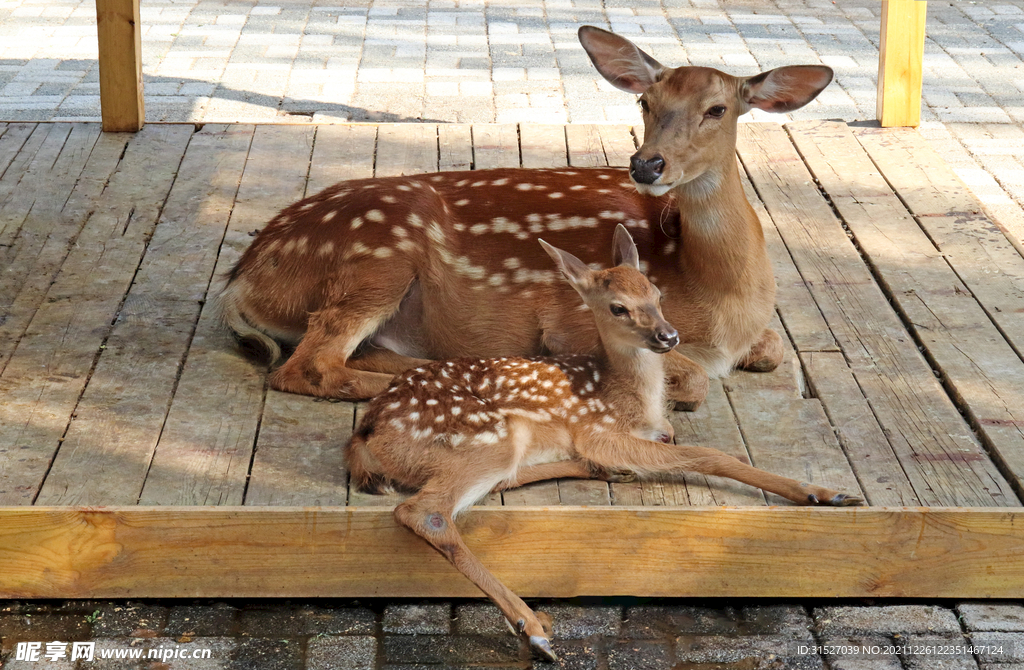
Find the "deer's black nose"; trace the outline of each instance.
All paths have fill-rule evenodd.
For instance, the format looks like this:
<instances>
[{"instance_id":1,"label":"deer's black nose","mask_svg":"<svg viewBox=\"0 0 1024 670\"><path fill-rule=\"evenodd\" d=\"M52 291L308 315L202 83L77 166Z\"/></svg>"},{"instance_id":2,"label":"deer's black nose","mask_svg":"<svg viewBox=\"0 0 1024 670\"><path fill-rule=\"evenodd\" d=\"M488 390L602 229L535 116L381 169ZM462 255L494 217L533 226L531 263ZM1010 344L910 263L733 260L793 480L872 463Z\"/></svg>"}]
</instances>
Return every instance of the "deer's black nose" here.
<instances>
[{"instance_id":1,"label":"deer's black nose","mask_svg":"<svg viewBox=\"0 0 1024 670\"><path fill-rule=\"evenodd\" d=\"M652 184L662 175L665 165L665 161L660 155L656 155L649 159L640 158L639 151L630 158L630 174L635 182L645 184Z\"/></svg>"},{"instance_id":2,"label":"deer's black nose","mask_svg":"<svg viewBox=\"0 0 1024 670\"><path fill-rule=\"evenodd\" d=\"M668 349L673 348L679 344L679 336L677 331L673 329L669 330L660 330L655 333L655 340L657 344Z\"/></svg>"}]
</instances>

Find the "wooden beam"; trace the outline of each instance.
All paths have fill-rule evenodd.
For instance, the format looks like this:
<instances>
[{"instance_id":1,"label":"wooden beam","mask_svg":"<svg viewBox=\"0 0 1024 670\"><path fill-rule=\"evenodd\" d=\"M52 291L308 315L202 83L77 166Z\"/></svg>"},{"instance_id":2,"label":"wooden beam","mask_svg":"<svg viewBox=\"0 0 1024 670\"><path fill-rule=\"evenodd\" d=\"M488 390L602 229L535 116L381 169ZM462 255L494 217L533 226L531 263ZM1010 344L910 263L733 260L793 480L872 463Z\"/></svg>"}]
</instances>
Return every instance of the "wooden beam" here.
<instances>
[{"instance_id":1,"label":"wooden beam","mask_svg":"<svg viewBox=\"0 0 1024 670\"><path fill-rule=\"evenodd\" d=\"M917 127L920 123L923 60L927 6L926 0L883 0L882 5L876 116L883 127L908 126Z\"/></svg>"},{"instance_id":2,"label":"wooden beam","mask_svg":"<svg viewBox=\"0 0 1024 670\"><path fill-rule=\"evenodd\" d=\"M1024 598L1024 511L992 508L653 508L609 507L475 507L459 521L468 545L499 578L523 597L554 597L630 595L657 597L843 597ZM0 507L0 598L294 597L475 597L481 593L426 543L395 523L388 508L174 507L64 508Z\"/></svg>"},{"instance_id":3,"label":"wooden beam","mask_svg":"<svg viewBox=\"0 0 1024 670\"><path fill-rule=\"evenodd\" d=\"M142 74L140 0L96 0L102 126L104 131L113 132L125 131L134 132L142 128L144 121L143 83Z\"/></svg>"}]
</instances>

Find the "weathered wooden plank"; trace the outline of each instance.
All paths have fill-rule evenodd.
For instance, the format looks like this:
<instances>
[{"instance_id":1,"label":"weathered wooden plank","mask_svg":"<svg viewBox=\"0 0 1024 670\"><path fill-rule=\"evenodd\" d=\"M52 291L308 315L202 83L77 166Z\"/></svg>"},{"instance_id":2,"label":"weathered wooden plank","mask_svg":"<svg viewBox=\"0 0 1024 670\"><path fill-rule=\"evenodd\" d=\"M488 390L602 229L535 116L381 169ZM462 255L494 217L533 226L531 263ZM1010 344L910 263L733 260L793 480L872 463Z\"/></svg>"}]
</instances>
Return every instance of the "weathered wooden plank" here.
<instances>
[{"instance_id":1,"label":"weathered wooden plank","mask_svg":"<svg viewBox=\"0 0 1024 670\"><path fill-rule=\"evenodd\" d=\"M628 167L630 163L630 158L636 151L635 142L629 126L623 125L599 125L598 129L608 164L614 167Z\"/></svg>"},{"instance_id":2,"label":"weathered wooden plank","mask_svg":"<svg viewBox=\"0 0 1024 670\"><path fill-rule=\"evenodd\" d=\"M138 500L176 385L179 372L211 280L219 244L228 221L254 130L254 126L208 124L192 137L159 222L115 324L75 411L75 415L36 502L45 505L131 505Z\"/></svg>"},{"instance_id":3,"label":"weathered wooden plank","mask_svg":"<svg viewBox=\"0 0 1024 670\"><path fill-rule=\"evenodd\" d=\"M541 168L564 167L568 165L566 142L566 126L550 124L523 124L520 128L523 168Z\"/></svg>"},{"instance_id":4,"label":"weathered wooden plank","mask_svg":"<svg viewBox=\"0 0 1024 670\"><path fill-rule=\"evenodd\" d=\"M858 128L855 135L885 179L915 216L919 224L994 322L1001 328L1004 336L1019 354L1024 354L1024 260L999 227L985 215L981 205L966 186L922 137L916 131L900 129L881 131Z\"/></svg>"},{"instance_id":5,"label":"weathered wooden plank","mask_svg":"<svg viewBox=\"0 0 1024 670\"><path fill-rule=\"evenodd\" d=\"M14 243L29 212L38 199L48 200L39 187L53 169L61 154L74 126L66 123L40 124L34 134L38 135L38 148L20 175L14 174L4 189L0 190L0 240L4 253L0 258L11 258Z\"/></svg>"},{"instance_id":6,"label":"weathered wooden plank","mask_svg":"<svg viewBox=\"0 0 1024 670\"><path fill-rule=\"evenodd\" d=\"M241 504L264 397L264 370L238 354L211 301L204 305L140 499L141 504L154 505L182 504L189 505ZM215 270L218 277L227 273L252 238L250 234L267 220L268 215L301 198L304 192L315 130L314 126L257 126Z\"/></svg>"},{"instance_id":7,"label":"weathered wooden plank","mask_svg":"<svg viewBox=\"0 0 1024 670\"><path fill-rule=\"evenodd\" d=\"M801 363L776 315L769 325L783 335L784 359L774 371L757 373L737 370L724 380L724 385L737 418L751 463L770 472L856 494L862 492L819 401L804 398L806 388ZM766 494L770 504L792 504L777 496Z\"/></svg>"},{"instance_id":8,"label":"weathered wooden plank","mask_svg":"<svg viewBox=\"0 0 1024 670\"><path fill-rule=\"evenodd\" d=\"M608 165L608 160L605 154L598 125L590 124L571 124L565 126L565 132L569 155L569 165L575 167L595 167Z\"/></svg>"},{"instance_id":9,"label":"weathered wooden plank","mask_svg":"<svg viewBox=\"0 0 1024 670\"><path fill-rule=\"evenodd\" d=\"M96 207L109 179L119 163L131 135L108 133L95 138L83 168L77 151L73 151L77 174L76 181L65 189L55 188L39 200L29 213L24 228L10 251L13 256L6 266L7 270L0 278L0 310L6 314L0 325L0 372L4 368L48 290L52 281L89 216Z\"/></svg>"},{"instance_id":10,"label":"weathered wooden plank","mask_svg":"<svg viewBox=\"0 0 1024 670\"><path fill-rule=\"evenodd\" d=\"M379 177L418 174L437 171L438 161L438 149L437 126L429 124L382 124L378 127L377 150L375 169L375 175Z\"/></svg>"},{"instance_id":11,"label":"weathered wooden plank","mask_svg":"<svg viewBox=\"0 0 1024 670\"><path fill-rule=\"evenodd\" d=\"M773 124L742 124L739 137L740 155L753 181L830 328L847 357L859 383L923 502L930 505L995 506L1019 505L1008 484L981 447L919 352L829 207L815 187L811 177L782 128Z\"/></svg>"},{"instance_id":12,"label":"weathered wooden plank","mask_svg":"<svg viewBox=\"0 0 1024 670\"><path fill-rule=\"evenodd\" d=\"M746 195L761 222L769 257L772 263L777 285L776 306L783 324L797 351L838 351L839 347L820 312L803 278L798 270L775 225L745 173L741 168L740 173Z\"/></svg>"},{"instance_id":13,"label":"weathered wooden plank","mask_svg":"<svg viewBox=\"0 0 1024 670\"><path fill-rule=\"evenodd\" d=\"M0 405L0 504L29 504L36 495L74 411L93 364L142 257L194 127L190 126L155 126L137 134L129 144L123 161L109 182L105 196L88 221L0 379L0 391L5 399Z\"/></svg>"},{"instance_id":14,"label":"weathered wooden plank","mask_svg":"<svg viewBox=\"0 0 1024 670\"><path fill-rule=\"evenodd\" d=\"M829 597L1024 598L1024 542L1022 512L1003 509L799 508L552 508L475 508L458 521L468 547L512 590L525 597L556 597L628 595L651 597ZM0 596L9 598L288 597L478 597L481 593L426 542L396 524L389 510L346 508L126 508L99 509L35 508L3 509L0 518Z\"/></svg>"},{"instance_id":15,"label":"weathered wooden plank","mask_svg":"<svg viewBox=\"0 0 1024 670\"><path fill-rule=\"evenodd\" d=\"M345 505L348 497L348 479L343 449L351 434L355 417L355 403L335 403L271 390L267 392L245 499L245 505ZM316 193L339 181L372 177L377 128L369 125L325 125L317 128L305 194Z\"/></svg>"},{"instance_id":16,"label":"weathered wooden plank","mask_svg":"<svg viewBox=\"0 0 1024 670\"><path fill-rule=\"evenodd\" d=\"M472 129L474 164L474 169L485 169L503 167L520 167L520 150L517 125L513 124L473 124Z\"/></svg>"},{"instance_id":17,"label":"weathered wooden plank","mask_svg":"<svg viewBox=\"0 0 1024 670\"><path fill-rule=\"evenodd\" d=\"M707 397L701 407L692 412L673 412L669 418L675 428L675 443L714 447L747 463L751 460L738 427L737 421L721 380L712 380ZM760 490L727 478L689 473L685 473L682 478L685 483L687 497L691 506L751 505L765 505L765 499ZM673 502L681 497L676 493L660 501L655 495L670 492L664 485L653 491L644 490L644 504L668 505L685 503Z\"/></svg>"},{"instance_id":18,"label":"weathered wooden plank","mask_svg":"<svg viewBox=\"0 0 1024 670\"><path fill-rule=\"evenodd\" d=\"M918 126L920 122L923 73L923 62L927 5L926 0L883 0L881 12L880 46L876 109L876 117L883 127L902 126Z\"/></svg>"},{"instance_id":19,"label":"weathered wooden plank","mask_svg":"<svg viewBox=\"0 0 1024 670\"><path fill-rule=\"evenodd\" d=\"M96 0L101 111L103 130L111 132L138 131L144 125L144 109L141 36L140 0Z\"/></svg>"},{"instance_id":20,"label":"weathered wooden plank","mask_svg":"<svg viewBox=\"0 0 1024 670\"><path fill-rule=\"evenodd\" d=\"M245 497L245 505L306 506L345 506L347 498L348 479L343 450L352 432L356 405L347 402L331 403L305 396L268 391L250 477Z\"/></svg>"},{"instance_id":21,"label":"weathered wooden plank","mask_svg":"<svg viewBox=\"0 0 1024 670\"><path fill-rule=\"evenodd\" d=\"M0 208L6 207L8 201L15 190L29 171L38 153L51 132L59 132L59 124L33 124L30 129L23 129L28 131L28 136L21 141L16 153L10 157L10 161L0 180ZM6 238L8 225L4 223L0 229L0 237ZM13 146L8 146L7 151L13 151Z\"/></svg>"},{"instance_id":22,"label":"weathered wooden plank","mask_svg":"<svg viewBox=\"0 0 1024 670\"><path fill-rule=\"evenodd\" d=\"M438 170L443 171L460 171L473 169L472 125L468 124L445 123L438 126L439 163Z\"/></svg>"},{"instance_id":23,"label":"weathered wooden plank","mask_svg":"<svg viewBox=\"0 0 1024 670\"><path fill-rule=\"evenodd\" d=\"M0 134L0 185L7 178L7 170L21 151L26 142L36 128L36 123L5 123Z\"/></svg>"},{"instance_id":24,"label":"weathered wooden plank","mask_svg":"<svg viewBox=\"0 0 1024 670\"><path fill-rule=\"evenodd\" d=\"M367 178L373 175L377 128L372 125L354 125L332 124L317 126L312 158L305 195L310 196L340 181L351 179Z\"/></svg>"},{"instance_id":25,"label":"weathered wooden plank","mask_svg":"<svg viewBox=\"0 0 1024 670\"><path fill-rule=\"evenodd\" d=\"M915 491L854 377L841 352L808 352L799 354L807 370L812 392L821 401L869 504L877 506L916 506L922 504Z\"/></svg>"},{"instance_id":26,"label":"weathered wooden plank","mask_svg":"<svg viewBox=\"0 0 1024 670\"><path fill-rule=\"evenodd\" d=\"M772 473L824 486L860 496L860 486L839 444L818 399L783 398L775 391L737 391L729 394L754 465ZM765 494L771 505L789 505L793 503L773 494Z\"/></svg>"},{"instance_id":27,"label":"weathered wooden plank","mask_svg":"<svg viewBox=\"0 0 1024 670\"><path fill-rule=\"evenodd\" d=\"M965 409L976 423L990 450L1020 487L1024 478L1024 362L1006 341L960 278L906 211L845 124L815 122L790 126L793 138L815 176L828 191L832 201L903 314ZM966 268L977 268L983 261L965 255L985 248L981 241L972 237L959 262ZM1002 305L1024 311L1024 290L1018 296L998 294ZM1018 279L1024 289L1024 260L1006 244L1019 265ZM1013 291L1012 278L1004 273L1006 290ZM1017 318L1019 328L1024 328L1024 320ZM1024 334L1016 334L1024 345ZM980 290L989 291L977 280Z\"/></svg>"}]
</instances>

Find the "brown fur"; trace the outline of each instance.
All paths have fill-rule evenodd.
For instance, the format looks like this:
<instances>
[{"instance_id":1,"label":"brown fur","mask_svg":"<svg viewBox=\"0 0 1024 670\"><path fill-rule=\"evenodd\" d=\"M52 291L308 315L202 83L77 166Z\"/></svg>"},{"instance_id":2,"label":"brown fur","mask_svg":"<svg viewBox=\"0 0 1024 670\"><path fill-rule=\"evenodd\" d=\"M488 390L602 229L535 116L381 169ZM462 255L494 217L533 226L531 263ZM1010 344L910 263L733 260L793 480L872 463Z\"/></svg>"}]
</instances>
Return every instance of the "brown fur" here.
<instances>
[{"instance_id":1,"label":"brown fur","mask_svg":"<svg viewBox=\"0 0 1024 670\"><path fill-rule=\"evenodd\" d=\"M539 235L576 251L585 263L601 262L601 245L620 222L631 231L646 262L643 269L665 294L664 313L679 329L682 343L666 360L670 397L695 408L707 393L708 377L724 375L738 362L751 369L771 370L781 361L781 348L754 348L771 337L765 333L774 304L774 280L757 217L745 199L735 160L736 116L753 106L806 103L827 83L823 67L781 68L754 78L738 78L707 68L664 68L625 39L585 26L579 36L599 71L616 85L644 96L646 132L638 157L664 156L665 176L656 185L635 185L624 169L487 170L343 182L293 205L274 217L236 264L221 297L225 321L243 341L254 341L273 358L281 357L279 342L295 346L294 354L270 377L274 389L328 397L367 398L384 390L394 375L427 359L588 353L598 344L594 323L576 308L576 296L556 279L535 239ZM722 119L708 119L706 105L721 103L729 108Z\"/></svg>"},{"instance_id":2,"label":"brown fur","mask_svg":"<svg viewBox=\"0 0 1024 670\"><path fill-rule=\"evenodd\" d=\"M489 491L554 477L607 477L611 471L630 470L645 475L687 470L733 478L782 495L799 504L850 504L860 501L828 489L769 474L711 448L669 445L673 430L664 415L664 355L679 339L659 309L660 293L639 271L636 251L624 227L616 228L616 258L624 264L595 273L572 255L547 247L571 285L581 295L601 340L593 356L470 358L431 363L401 374L384 393L374 399L346 451L353 482L370 491L386 481L419 492L395 509L395 518L436 547L496 603L511 623L527 635L537 652L553 657L547 642L549 633L525 603L505 587L464 547L453 518Z\"/></svg>"}]
</instances>

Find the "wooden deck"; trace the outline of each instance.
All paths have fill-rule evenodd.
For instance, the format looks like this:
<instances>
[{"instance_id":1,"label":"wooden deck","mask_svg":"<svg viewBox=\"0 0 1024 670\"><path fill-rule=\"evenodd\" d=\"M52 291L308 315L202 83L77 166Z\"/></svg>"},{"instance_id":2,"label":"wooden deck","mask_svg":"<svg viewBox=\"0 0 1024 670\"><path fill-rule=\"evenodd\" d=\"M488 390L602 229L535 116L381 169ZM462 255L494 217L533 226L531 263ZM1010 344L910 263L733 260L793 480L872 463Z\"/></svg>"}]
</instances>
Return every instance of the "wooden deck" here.
<instances>
[{"instance_id":1,"label":"wooden deck","mask_svg":"<svg viewBox=\"0 0 1024 670\"><path fill-rule=\"evenodd\" d=\"M636 146L630 127L513 125L147 126L137 134L103 134L97 124L0 124L0 597L217 596L472 596L480 593L425 544L393 523L389 509L396 499L350 491L341 452L362 407L269 391L264 371L239 356L207 304L212 288L274 211L341 179L475 168L625 165ZM493 496L465 516L466 541L510 587L527 596L595 595L1024 597L1024 258L916 131L849 127L835 122L742 125L739 155L768 243L779 286L776 326L788 346L785 363L771 374L737 372L713 385L702 409L673 416L678 440L716 447L779 474L863 494L869 509L800 509L737 483L699 476L633 484L567 480L541 483Z\"/></svg>"}]
</instances>

